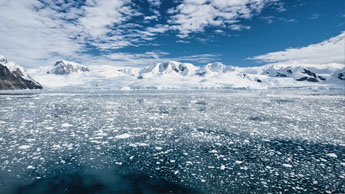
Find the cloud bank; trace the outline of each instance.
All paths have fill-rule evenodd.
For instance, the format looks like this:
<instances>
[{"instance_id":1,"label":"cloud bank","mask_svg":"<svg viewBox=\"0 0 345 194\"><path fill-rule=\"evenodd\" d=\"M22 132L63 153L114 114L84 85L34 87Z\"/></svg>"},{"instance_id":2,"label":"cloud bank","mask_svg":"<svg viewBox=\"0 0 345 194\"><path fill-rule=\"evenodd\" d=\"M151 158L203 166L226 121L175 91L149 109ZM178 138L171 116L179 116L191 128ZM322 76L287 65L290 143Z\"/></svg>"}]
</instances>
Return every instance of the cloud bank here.
<instances>
[{"instance_id":1,"label":"cloud bank","mask_svg":"<svg viewBox=\"0 0 345 194\"><path fill-rule=\"evenodd\" d=\"M317 44L313 44L305 47L297 48L290 48L283 51L267 53L267 54L256 56L250 59L268 63L291 63L320 64L337 63L341 64L345 64L345 31L340 34L340 35L336 36Z\"/></svg>"}]
</instances>

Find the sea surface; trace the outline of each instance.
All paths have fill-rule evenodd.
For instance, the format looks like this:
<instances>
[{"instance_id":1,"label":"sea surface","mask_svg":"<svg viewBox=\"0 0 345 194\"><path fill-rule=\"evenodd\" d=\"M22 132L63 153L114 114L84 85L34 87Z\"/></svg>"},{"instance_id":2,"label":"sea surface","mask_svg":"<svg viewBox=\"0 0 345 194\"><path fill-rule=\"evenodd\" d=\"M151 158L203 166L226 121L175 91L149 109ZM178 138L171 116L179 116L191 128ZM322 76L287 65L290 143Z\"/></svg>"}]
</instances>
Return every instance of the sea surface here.
<instances>
[{"instance_id":1,"label":"sea surface","mask_svg":"<svg viewBox=\"0 0 345 194\"><path fill-rule=\"evenodd\" d=\"M59 193L221 193L345 193L345 91L286 90L253 90L139 91L95 91L55 92L51 91L29 92L0 92L0 193L42 194Z\"/></svg>"}]
</instances>

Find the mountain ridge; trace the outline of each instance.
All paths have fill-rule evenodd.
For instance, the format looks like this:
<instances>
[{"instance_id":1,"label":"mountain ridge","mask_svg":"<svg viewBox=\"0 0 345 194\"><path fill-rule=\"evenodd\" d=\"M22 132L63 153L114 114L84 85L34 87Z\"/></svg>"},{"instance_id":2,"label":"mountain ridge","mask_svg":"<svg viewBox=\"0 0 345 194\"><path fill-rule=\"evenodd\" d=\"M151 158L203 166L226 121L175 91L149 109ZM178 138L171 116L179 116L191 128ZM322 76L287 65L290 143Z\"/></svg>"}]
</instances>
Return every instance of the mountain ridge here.
<instances>
[{"instance_id":1,"label":"mountain ridge","mask_svg":"<svg viewBox=\"0 0 345 194\"><path fill-rule=\"evenodd\" d=\"M33 70L31 74L44 85L50 88L72 88L77 87L86 88L129 89L184 89L227 88L239 88L264 89L282 87L311 87L344 88L345 68L345 64L326 64L322 65L308 64L267 64L262 66L250 67L243 67L229 66L219 62L207 64L203 66L196 66L190 63L183 63L174 61L153 64L145 67L121 67L105 65L101 65L87 66L88 71L78 71L63 75L47 74L42 71L37 71Z\"/></svg>"},{"instance_id":2,"label":"mountain ridge","mask_svg":"<svg viewBox=\"0 0 345 194\"><path fill-rule=\"evenodd\" d=\"M47 71L48 74L63 75L67 75L73 73L85 72L89 72L89 69L85 66L81 65L81 64L64 60L57 60L53 66L53 68Z\"/></svg>"},{"instance_id":3,"label":"mountain ridge","mask_svg":"<svg viewBox=\"0 0 345 194\"><path fill-rule=\"evenodd\" d=\"M4 90L23 89L42 89L43 87L36 81L29 76L26 72L24 68L17 64L11 61L9 61L4 57L0 55L0 90Z\"/></svg>"}]
</instances>

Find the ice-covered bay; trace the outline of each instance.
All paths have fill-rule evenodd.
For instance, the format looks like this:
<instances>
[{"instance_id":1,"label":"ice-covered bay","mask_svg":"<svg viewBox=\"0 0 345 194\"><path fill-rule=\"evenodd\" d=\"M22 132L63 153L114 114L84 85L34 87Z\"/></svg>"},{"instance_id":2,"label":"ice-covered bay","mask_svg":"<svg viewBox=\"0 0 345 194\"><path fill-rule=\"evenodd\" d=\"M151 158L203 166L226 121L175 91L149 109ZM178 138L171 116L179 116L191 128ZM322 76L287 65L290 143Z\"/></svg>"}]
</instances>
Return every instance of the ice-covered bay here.
<instances>
[{"instance_id":1,"label":"ice-covered bay","mask_svg":"<svg viewBox=\"0 0 345 194\"><path fill-rule=\"evenodd\" d=\"M190 192L211 193L332 193L345 193L345 127L344 118L345 96L342 91L336 93L329 91L323 93L310 91L291 93L287 91L235 91L153 92L134 92L70 93L8 94L0 94L0 193L79 193L124 193Z\"/></svg>"}]
</instances>

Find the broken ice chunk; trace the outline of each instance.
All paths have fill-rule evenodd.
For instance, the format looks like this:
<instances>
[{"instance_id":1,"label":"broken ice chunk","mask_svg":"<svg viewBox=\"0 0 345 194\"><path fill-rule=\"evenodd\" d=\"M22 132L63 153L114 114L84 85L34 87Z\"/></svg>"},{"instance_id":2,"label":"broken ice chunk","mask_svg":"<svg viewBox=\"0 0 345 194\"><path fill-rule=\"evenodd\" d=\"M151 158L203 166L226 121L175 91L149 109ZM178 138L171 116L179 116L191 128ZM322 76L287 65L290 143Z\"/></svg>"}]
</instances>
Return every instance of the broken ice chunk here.
<instances>
[{"instance_id":1,"label":"broken ice chunk","mask_svg":"<svg viewBox=\"0 0 345 194\"><path fill-rule=\"evenodd\" d=\"M130 137L131 137L131 135L127 133L126 133L119 135L115 136L116 139L126 139Z\"/></svg>"},{"instance_id":2,"label":"broken ice chunk","mask_svg":"<svg viewBox=\"0 0 345 194\"><path fill-rule=\"evenodd\" d=\"M333 158L337 158L337 155L334 153L330 153L325 155L328 155L326 156Z\"/></svg>"}]
</instances>

